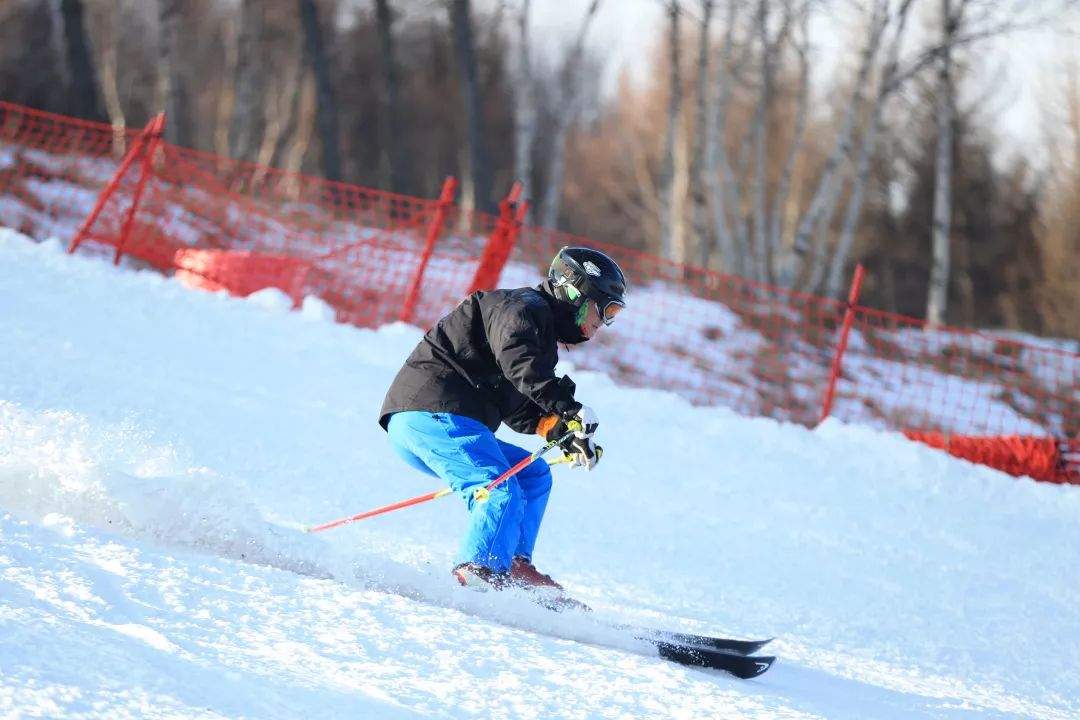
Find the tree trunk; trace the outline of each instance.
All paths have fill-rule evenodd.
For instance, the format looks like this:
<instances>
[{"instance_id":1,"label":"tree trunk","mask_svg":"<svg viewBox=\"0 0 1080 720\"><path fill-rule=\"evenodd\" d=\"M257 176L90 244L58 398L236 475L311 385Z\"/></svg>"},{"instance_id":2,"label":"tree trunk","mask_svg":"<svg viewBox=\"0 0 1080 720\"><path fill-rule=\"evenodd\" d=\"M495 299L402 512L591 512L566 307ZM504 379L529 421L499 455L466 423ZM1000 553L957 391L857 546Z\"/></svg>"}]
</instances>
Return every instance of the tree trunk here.
<instances>
[{"instance_id":1,"label":"tree trunk","mask_svg":"<svg viewBox=\"0 0 1080 720\"><path fill-rule=\"evenodd\" d=\"M898 70L899 56L911 4L910 0L898 8L894 31L886 52L886 62L882 74L877 100L871 112L863 138L856 166L856 171L839 239L830 264L826 289L827 295L831 297L841 297L843 276L854 238L873 155L884 112L884 107L895 87L892 82ZM820 275L814 275L809 285L810 291L816 291L820 282ZM815 265L815 269L820 269L823 265Z\"/></svg>"},{"instance_id":2,"label":"tree trunk","mask_svg":"<svg viewBox=\"0 0 1080 720\"><path fill-rule=\"evenodd\" d=\"M103 21L101 43L99 47L102 94L113 131L113 153L118 159L126 153L126 118L120 98L117 76L118 71L117 50L119 39L119 18L113 13Z\"/></svg>"},{"instance_id":3,"label":"tree trunk","mask_svg":"<svg viewBox=\"0 0 1080 720\"><path fill-rule=\"evenodd\" d=\"M234 90L235 96L230 134L230 153L232 157L243 160L253 160L261 147L264 133L266 83L265 60L262 56L265 20L265 0L240 0L240 24L237 45L237 57Z\"/></svg>"},{"instance_id":4,"label":"tree trunk","mask_svg":"<svg viewBox=\"0 0 1080 720\"><path fill-rule=\"evenodd\" d=\"M682 107L682 96L680 58L680 31L679 22L681 14L681 7L678 0L669 0L667 7L669 22L669 99L664 149L662 157L662 167L659 182L660 208L661 256L672 260L675 243L672 213L675 202L675 156L678 126L681 121Z\"/></svg>"},{"instance_id":5,"label":"tree trunk","mask_svg":"<svg viewBox=\"0 0 1080 720\"><path fill-rule=\"evenodd\" d=\"M824 248L815 248L811 240L822 221L832 216L840 194L840 184L838 174L841 162L851 154L856 120L866 101L866 94L874 58L877 54L881 38L888 21L887 10L888 0L875 0L866 43L863 48L852 94L844 111L844 118L833 147L824 165L809 207L801 218L792 248L785 256L780 266L779 284L790 287L800 272L799 264L809 253L811 265L811 274L820 273L825 261Z\"/></svg>"},{"instance_id":6,"label":"tree trunk","mask_svg":"<svg viewBox=\"0 0 1080 720\"><path fill-rule=\"evenodd\" d=\"M774 279L778 274L776 266L781 258L784 239L787 232L787 221L791 199L790 190L796 164L802 149L807 124L810 82L809 54L809 28L810 6L808 2L800 8L801 18L801 42L795 46L799 59L799 75L795 122L792 139L783 165L775 196L768 231L770 256L772 264L770 274Z\"/></svg>"},{"instance_id":7,"label":"tree trunk","mask_svg":"<svg viewBox=\"0 0 1080 720\"><path fill-rule=\"evenodd\" d=\"M769 0L760 0L757 15L757 30L762 56L758 101L752 123L752 145L754 172L751 192L753 239L752 249L754 277L761 282L767 279L766 214L767 197L768 129L771 113L775 67L775 49L768 36Z\"/></svg>"},{"instance_id":8,"label":"tree trunk","mask_svg":"<svg viewBox=\"0 0 1080 720\"><path fill-rule=\"evenodd\" d=\"M313 73L304 73L300 79L299 97L295 123L295 131L291 134L292 138L283 160L282 167L290 173L298 173L302 171L303 159L310 144L315 127L319 122L318 117L319 111L317 106L318 88L317 74ZM294 191L299 192L298 186Z\"/></svg>"},{"instance_id":9,"label":"tree trunk","mask_svg":"<svg viewBox=\"0 0 1080 720\"><path fill-rule=\"evenodd\" d=\"M728 220L728 212L737 213L739 205L738 188L733 176L727 154L726 135L728 105L731 91L731 66L733 58L734 28L737 16L738 0L728 0L725 34L720 57L717 63L714 84L715 88L716 108L709 114L706 135L705 162L705 178L712 207L713 223L721 269L725 272L735 273L741 270L734 230ZM703 256L703 266L707 259Z\"/></svg>"},{"instance_id":10,"label":"tree trunk","mask_svg":"<svg viewBox=\"0 0 1080 720\"><path fill-rule=\"evenodd\" d=\"M181 40L183 33L183 14L186 0L158 0L158 12L160 35L158 79L160 98L167 117L165 137L169 143L190 148L193 144L192 125L190 111L190 98L185 80L185 58L181 57Z\"/></svg>"},{"instance_id":11,"label":"tree trunk","mask_svg":"<svg viewBox=\"0 0 1080 720\"><path fill-rule=\"evenodd\" d=\"M221 82L220 87L220 94L217 100L213 138L214 153L222 157L229 157L231 153L230 141L231 123L236 100L236 87L228 82ZM233 13L226 13L223 20L224 65L222 69L223 77L236 77L238 64L238 20Z\"/></svg>"},{"instance_id":12,"label":"tree trunk","mask_svg":"<svg viewBox=\"0 0 1080 720\"><path fill-rule=\"evenodd\" d=\"M470 0L450 0L450 19L466 124L466 146L468 150L468 167L465 175L471 178L473 205L477 210L486 211L491 208L491 171L486 151L482 126L482 99L478 81L476 57L471 22Z\"/></svg>"},{"instance_id":13,"label":"tree trunk","mask_svg":"<svg viewBox=\"0 0 1080 720\"><path fill-rule=\"evenodd\" d=\"M515 90L514 119L515 139L514 176L522 185L522 197L526 200L531 200L532 148L536 131L536 110L533 93L532 71L528 28L530 0L524 0L518 21L519 37L517 78Z\"/></svg>"},{"instance_id":14,"label":"tree trunk","mask_svg":"<svg viewBox=\"0 0 1080 720\"><path fill-rule=\"evenodd\" d=\"M72 115L96 121L106 121L99 100L96 77L84 19L84 10L82 0L61 0L60 5L63 23L67 62L70 80L69 107Z\"/></svg>"},{"instance_id":15,"label":"tree trunk","mask_svg":"<svg viewBox=\"0 0 1080 720\"><path fill-rule=\"evenodd\" d=\"M951 70L951 42L955 27L950 5L952 0L941 0L943 46L938 66L936 109L938 137L936 153L932 232L932 258L926 315L931 326L942 325L946 318L950 269L950 239L953 112Z\"/></svg>"},{"instance_id":16,"label":"tree trunk","mask_svg":"<svg viewBox=\"0 0 1080 720\"><path fill-rule=\"evenodd\" d=\"M556 125L551 153L551 159L548 176L548 186L544 194L543 206L540 214L542 227L555 228L557 224L561 202L563 180L565 165L566 139L569 133L569 129L576 119L579 109L578 91L585 40L588 30L600 4L600 0L592 0L580 27L574 44L564 62L560 75L562 89L561 104L561 112L556 113Z\"/></svg>"},{"instance_id":17,"label":"tree trunk","mask_svg":"<svg viewBox=\"0 0 1080 720\"><path fill-rule=\"evenodd\" d=\"M707 219L708 201L703 173L706 163L706 148L709 131L709 117L714 114L709 87L710 30L714 0L702 0L702 17L700 27L696 81L696 110L692 141L689 177L692 211L692 230L698 251L697 257L701 267L708 267L710 251L713 244Z\"/></svg>"},{"instance_id":18,"label":"tree trunk","mask_svg":"<svg viewBox=\"0 0 1080 720\"><path fill-rule=\"evenodd\" d=\"M342 180L339 140L339 112L329 59L326 52L322 26L319 19L317 6L314 0L299 0L299 13L303 29L305 54L314 76L316 93L315 107L316 121L321 148L323 174L328 180L337 181ZM379 5L386 5L385 0L380 0Z\"/></svg>"}]
</instances>

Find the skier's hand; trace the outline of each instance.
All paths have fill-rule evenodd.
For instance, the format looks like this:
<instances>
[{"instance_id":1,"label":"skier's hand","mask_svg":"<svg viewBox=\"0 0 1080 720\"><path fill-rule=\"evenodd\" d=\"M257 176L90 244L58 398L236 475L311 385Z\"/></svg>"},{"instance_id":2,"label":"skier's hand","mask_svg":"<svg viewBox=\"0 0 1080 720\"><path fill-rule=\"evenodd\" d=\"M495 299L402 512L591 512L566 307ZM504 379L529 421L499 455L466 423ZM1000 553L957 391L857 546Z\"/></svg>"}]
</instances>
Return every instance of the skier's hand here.
<instances>
[{"instance_id":1,"label":"skier's hand","mask_svg":"<svg viewBox=\"0 0 1080 720\"><path fill-rule=\"evenodd\" d=\"M582 429L575 432L575 436L579 438L590 438L596 431L598 427L598 419L595 412L589 407L582 405L579 410L573 418L581 425Z\"/></svg>"},{"instance_id":2,"label":"skier's hand","mask_svg":"<svg viewBox=\"0 0 1080 720\"><path fill-rule=\"evenodd\" d=\"M590 471L596 466L601 456L599 449L589 437L581 438L574 436L564 442L561 446L572 467L584 467Z\"/></svg>"},{"instance_id":3,"label":"skier's hand","mask_svg":"<svg viewBox=\"0 0 1080 720\"><path fill-rule=\"evenodd\" d=\"M580 426L580 430L575 429L574 436L580 439L592 438L598 426L598 420L594 411L589 407L582 405L578 411L572 416L565 418L555 414L543 417L537 425L537 433L549 441L561 438L570 431L569 423L574 421Z\"/></svg>"}]
</instances>

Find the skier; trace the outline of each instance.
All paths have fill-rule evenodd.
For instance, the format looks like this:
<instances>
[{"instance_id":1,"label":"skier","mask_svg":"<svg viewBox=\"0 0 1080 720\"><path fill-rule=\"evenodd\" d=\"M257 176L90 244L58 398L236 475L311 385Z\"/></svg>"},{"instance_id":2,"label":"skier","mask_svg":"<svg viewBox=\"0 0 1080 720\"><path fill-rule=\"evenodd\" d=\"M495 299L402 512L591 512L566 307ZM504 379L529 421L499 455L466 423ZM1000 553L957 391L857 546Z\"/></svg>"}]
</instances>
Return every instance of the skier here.
<instances>
[{"instance_id":1,"label":"skier","mask_svg":"<svg viewBox=\"0 0 1080 720\"><path fill-rule=\"evenodd\" d=\"M575 399L575 383L567 376L557 378L558 343L577 344L592 338L602 325L609 325L625 305L626 280L618 264L603 252L583 247L562 247L553 260L546 281L535 287L474 292L426 333L396 376L382 405L380 420L396 453L415 469L442 478L467 504L470 523L451 574L463 585L481 589L499 589L511 585L563 589L551 577L538 571L531 560L553 481L547 463L536 461L491 491L486 500L474 494L531 453L494 437L501 422L520 433L537 434L550 441L569 433L568 421L576 420L582 428L561 445L572 465L592 470L600 459L592 439L599 423L595 411Z\"/></svg>"}]
</instances>

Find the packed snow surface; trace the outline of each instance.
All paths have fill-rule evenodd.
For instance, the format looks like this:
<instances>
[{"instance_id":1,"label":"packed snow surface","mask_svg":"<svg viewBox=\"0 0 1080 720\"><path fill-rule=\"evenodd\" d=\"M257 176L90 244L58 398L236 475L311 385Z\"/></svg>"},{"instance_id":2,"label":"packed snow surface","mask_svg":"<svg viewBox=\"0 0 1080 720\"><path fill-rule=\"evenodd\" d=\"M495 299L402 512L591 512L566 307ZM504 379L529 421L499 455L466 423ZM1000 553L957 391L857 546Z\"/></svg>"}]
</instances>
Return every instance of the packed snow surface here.
<instances>
[{"instance_id":1,"label":"packed snow surface","mask_svg":"<svg viewBox=\"0 0 1080 720\"><path fill-rule=\"evenodd\" d=\"M273 290L243 300L188 289L155 273L118 269L100 259L66 255L56 240L39 244L0 228L0 716L11 717L923 718L1077 718L1080 710L1080 488L1018 480L877 431L830 422L815 430L693 406L669 393L619 388L602 375L563 366L600 418L604 460L592 474L560 467L535 561L595 609L592 614L552 614L513 594L480 594L457 588L448 573L467 516L457 499L447 498L316 535L302 528L435 489L438 483L409 469L393 455L375 419L384 391L422 330L400 324L373 331L333 324L323 303L311 297L297 313ZM626 623L746 637L778 637L768 650L781 658L769 673L753 681L667 663L607 623ZM505 439L533 448L539 440L505 433Z\"/></svg>"}]
</instances>

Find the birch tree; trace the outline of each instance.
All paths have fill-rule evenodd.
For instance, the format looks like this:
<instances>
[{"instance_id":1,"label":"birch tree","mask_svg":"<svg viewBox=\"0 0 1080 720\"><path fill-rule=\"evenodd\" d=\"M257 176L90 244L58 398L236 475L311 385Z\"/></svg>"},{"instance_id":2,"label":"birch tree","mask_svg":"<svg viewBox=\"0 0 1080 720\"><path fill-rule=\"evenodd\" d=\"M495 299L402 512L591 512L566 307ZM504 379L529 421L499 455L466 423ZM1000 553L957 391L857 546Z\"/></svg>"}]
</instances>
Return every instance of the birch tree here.
<instances>
[{"instance_id":1,"label":"birch tree","mask_svg":"<svg viewBox=\"0 0 1080 720\"><path fill-rule=\"evenodd\" d=\"M530 201L532 192L532 152L536 131L536 106L534 95L529 28L530 0L522 0L522 4L517 20L518 37L517 56L517 80L515 88L514 119L514 176L522 185L522 198Z\"/></svg>"},{"instance_id":2,"label":"birch tree","mask_svg":"<svg viewBox=\"0 0 1080 720\"><path fill-rule=\"evenodd\" d=\"M264 112L267 79L265 69L265 60L261 53L264 33L266 6L265 0L241 0L234 88L233 114L229 137L230 155L235 158L245 160L254 160L263 142L265 121Z\"/></svg>"},{"instance_id":3,"label":"birch tree","mask_svg":"<svg viewBox=\"0 0 1080 720\"><path fill-rule=\"evenodd\" d=\"M101 108L97 84L97 79L84 18L84 6L82 0L61 0L60 6L63 28L70 89L69 104L72 113L78 117L98 121L106 120Z\"/></svg>"},{"instance_id":4,"label":"birch tree","mask_svg":"<svg viewBox=\"0 0 1080 720\"><path fill-rule=\"evenodd\" d=\"M810 91L810 56L809 23L811 12L811 5L808 1L797 10L799 35L795 41L794 48L798 57L799 69L797 83L794 128L773 200L772 210L768 223L767 232L769 257L774 260L780 257L787 228L786 222L789 212L792 179L803 147L808 118L808 111Z\"/></svg>"},{"instance_id":5,"label":"birch tree","mask_svg":"<svg viewBox=\"0 0 1080 720\"><path fill-rule=\"evenodd\" d=\"M886 58L875 103L871 110L862 139L858 157L855 163L855 173L840 234L829 266L825 291L830 297L838 297L842 291L843 275L854 239L869 173L871 159L876 148L878 135L883 121L884 111L889 99L898 87L894 82L899 70L899 56L913 0L904 0L897 10L892 32L886 52ZM814 264L808 287L812 291L818 290L824 273L824 262Z\"/></svg>"},{"instance_id":6,"label":"birch tree","mask_svg":"<svg viewBox=\"0 0 1080 720\"><path fill-rule=\"evenodd\" d=\"M120 32L120 19L114 2L110 2L105 12L99 14L99 43L97 44L102 94L109 120L113 128L113 153L119 157L126 153L126 118L120 95L118 79L118 48Z\"/></svg>"},{"instance_id":7,"label":"birch tree","mask_svg":"<svg viewBox=\"0 0 1080 720\"><path fill-rule=\"evenodd\" d=\"M482 106L481 89L478 79L475 46L473 36L470 0L450 0L449 9L452 35L466 127L466 138L467 160L464 187L472 191L467 201L474 208L487 211L491 198L492 183L482 124Z\"/></svg>"},{"instance_id":8,"label":"birch tree","mask_svg":"<svg viewBox=\"0 0 1080 720\"><path fill-rule=\"evenodd\" d=\"M949 241L952 206L951 198L953 142L952 137L955 113L953 65L952 59L955 49L1025 28L1043 25L1063 9L1062 3L1051 2L1032 5L1018 1L1001 3L988 0L941 0L939 20L941 29L938 38L917 49L906 58L901 57L904 30L913 7L913 0L902 0L892 14L892 36L888 43L878 88L864 131L842 228L829 264L826 293L837 297L842 291L842 274L850 255L868 175L869 164L875 148L885 106L906 83L937 63L937 72L934 84L935 115L937 130L935 168L935 190L932 227L932 265L926 315L932 324L943 322L949 281ZM823 272L816 262L811 271L809 286L812 291L818 289Z\"/></svg>"},{"instance_id":9,"label":"birch tree","mask_svg":"<svg viewBox=\"0 0 1080 720\"><path fill-rule=\"evenodd\" d=\"M779 282L785 286L791 286L799 273L801 262L809 256L811 276L821 273L826 259L823 249L812 245L812 238L821 223L832 216L840 196L842 163L849 157L852 151L858 116L866 104L869 87L869 80L880 45L881 38L888 24L888 0L874 0L866 40L861 50L858 68L851 95L843 112L841 125L818 179L815 190L807 210L802 214L794 240L779 269Z\"/></svg>"},{"instance_id":10,"label":"birch tree","mask_svg":"<svg viewBox=\"0 0 1080 720\"><path fill-rule=\"evenodd\" d=\"M700 23L696 78L696 100L694 130L690 158L689 182L691 191L691 226L698 251L698 261L704 267L708 266L712 243L708 221L708 201L704 179L709 118L714 112L709 79L710 72L711 38L710 34L714 1L710 0L701 0L701 19Z\"/></svg>"},{"instance_id":11,"label":"birch tree","mask_svg":"<svg viewBox=\"0 0 1080 720\"><path fill-rule=\"evenodd\" d=\"M950 262L950 241L953 113L952 47L956 29L961 20L960 14L954 16L951 0L941 0L941 52L938 60L936 90L936 109L937 139L931 249L932 260L926 312L926 319L932 327L944 323L947 306ZM965 4L964 0L958 0L957 12L962 14Z\"/></svg>"},{"instance_id":12,"label":"birch tree","mask_svg":"<svg viewBox=\"0 0 1080 720\"><path fill-rule=\"evenodd\" d=\"M732 74L741 70L741 61L737 59L734 51L736 26L740 5L739 0L727 0L727 8L724 37L715 67L713 83L714 106L707 116L705 130L704 167L705 183L712 212L712 225L721 268L728 272L745 274L744 255L739 251L741 235L738 224L729 221L729 214L737 213L741 204L739 186L735 178L728 156L725 136L728 122L728 113L732 88ZM702 265L708 266L708 253L703 251Z\"/></svg>"},{"instance_id":13,"label":"birch tree","mask_svg":"<svg viewBox=\"0 0 1080 720\"><path fill-rule=\"evenodd\" d=\"M299 0L299 13L304 39L304 64L311 68L315 84L315 116L322 151L321 155L323 175L330 180L337 181L342 180L339 141L339 113L329 59L326 53L322 27L315 0ZM301 98L301 106L306 105Z\"/></svg>"},{"instance_id":14,"label":"birch tree","mask_svg":"<svg viewBox=\"0 0 1080 720\"><path fill-rule=\"evenodd\" d=\"M183 0L158 0L157 4L159 25L158 106L163 108L166 114L165 139L172 144L188 147L193 146L193 131L190 113L190 97L185 79L185 60L182 56L181 43L183 34L184 10L187 3Z\"/></svg>"},{"instance_id":15,"label":"birch tree","mask_svg":"<svg viewBox=\"0 0 1080 720\"><path fill-rule=\"evenodd\" d=\"M567 136L580 111L580 77L582 69L587 33L600 5L600 0L591 0L574 41L566 56L559 73L560 101L555 117L556 126L554 130L548 179L548 186L545 191L542 209L540 214L542 227L553 228L557 225L562 196Z\"/></svg>"},{"instance_id":16,"label":"birch tree","mask_svg":"<svg viewBox=\"0 0 1080 720\"><path fill-rule=\"evenodd\" d=\"M396 192L402 192L406 190L407 165L401 129L400 93L395 36L393 25L393 11L388 0L376 0L376 15L379 39L382 83L382 114L385 144L385 161L384 165L388 166L389 187Z\"/></svg>"},{"instance_id":17,"label":"birch tree","mask_svg":"<svg viewBox=\"0 0 1080 720\"><path fill-rule=\"evenodd\" d=\"M675 160L677 132L682 119L682 85L680 47L681 43L680 22L682 10L679 0L668 0L665 6L668 18L668 28L669 98L662 164L658 186L660 210L661 255L668 259L675 259L674 252L677 241L673 216L676 203L675 170Z\"/></svg>"}]
</instances>

